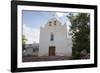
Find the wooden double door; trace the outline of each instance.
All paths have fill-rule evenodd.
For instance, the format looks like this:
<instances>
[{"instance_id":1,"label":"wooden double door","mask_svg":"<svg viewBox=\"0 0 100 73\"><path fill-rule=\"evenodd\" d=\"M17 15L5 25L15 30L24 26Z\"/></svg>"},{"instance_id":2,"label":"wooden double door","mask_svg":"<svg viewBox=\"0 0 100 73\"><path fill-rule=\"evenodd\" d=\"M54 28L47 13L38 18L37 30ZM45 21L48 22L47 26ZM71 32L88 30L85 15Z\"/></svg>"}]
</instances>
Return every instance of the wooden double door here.
<instances>
[{"instance_id":1,"label":"wooden double door","mask_svg":"<svg viewBox=\"0 0 100 73\"><path fill-rule=\"evenodd\" d=\"M55 56L55 46L50 46L49 49L49 56Z\"/></svg>"}]
</instances>

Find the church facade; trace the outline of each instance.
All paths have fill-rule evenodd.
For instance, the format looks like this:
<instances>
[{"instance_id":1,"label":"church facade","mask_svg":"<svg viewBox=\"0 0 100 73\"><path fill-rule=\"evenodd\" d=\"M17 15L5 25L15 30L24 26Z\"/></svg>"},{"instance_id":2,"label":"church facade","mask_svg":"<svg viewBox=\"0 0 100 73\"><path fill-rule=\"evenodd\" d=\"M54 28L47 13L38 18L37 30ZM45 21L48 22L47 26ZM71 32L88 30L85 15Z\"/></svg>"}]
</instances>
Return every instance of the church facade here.
<instances>
[{"instance_id":1,"label":"church facade","mask_svg":"<svg viewBox=\"0 0 100 73\"><path fill-rule=\"evenodd\" d=\"M55 17L51 18L47 23L48 24L46 24L42 27L40 29L40 36L39 45L39 49L38 56L72 56L72 40L69 36L68 38L68 33L66 25L62 25L60 21Z\"/></svg>"}]
</instances>

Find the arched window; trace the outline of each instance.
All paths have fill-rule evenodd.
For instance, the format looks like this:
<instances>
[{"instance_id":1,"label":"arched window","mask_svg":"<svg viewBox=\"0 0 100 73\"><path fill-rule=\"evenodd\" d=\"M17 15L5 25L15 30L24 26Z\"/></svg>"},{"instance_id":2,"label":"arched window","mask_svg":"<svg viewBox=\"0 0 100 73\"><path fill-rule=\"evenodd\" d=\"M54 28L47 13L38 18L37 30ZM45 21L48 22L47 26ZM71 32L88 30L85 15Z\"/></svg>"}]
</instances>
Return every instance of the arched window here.
<instances>
[{"instance_id":1,"label":"arched window","mask_svg":"<svg viewBox=\"0 0 100 73\"><path fill-rule=\"evenodd\" d=\"M56 21L54 21L54 25L56 25Z\"/></svg>"},{"instance_id":2,"label":"arched window","mask_svg":"<svg viewBox=\"0 0 100 73\"><path fill-rule=\"evenodd\" d=\"M51 35L50 40L53 41L54 40L54 36L52 32Z\"/></svg>"}]
</instances>

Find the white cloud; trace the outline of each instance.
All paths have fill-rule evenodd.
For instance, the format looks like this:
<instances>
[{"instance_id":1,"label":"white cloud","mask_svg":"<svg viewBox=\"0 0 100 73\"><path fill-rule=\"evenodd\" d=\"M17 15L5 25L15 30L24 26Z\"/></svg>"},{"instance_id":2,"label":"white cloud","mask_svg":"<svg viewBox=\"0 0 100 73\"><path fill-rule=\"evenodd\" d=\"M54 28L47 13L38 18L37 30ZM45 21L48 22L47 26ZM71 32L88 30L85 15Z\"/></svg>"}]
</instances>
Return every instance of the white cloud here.
<instances>
[{"instance_id":1,"label":"white cloud","mask_svg":"<svg viewBox=\"0 0 100 73\"><path fill-rule=\"evenodd\" d=\"M57 12L56 11L56 15L59 17L61 17L65 15L65 13Z\"/></svg>"},{"instance_id":2,"label":"white cloud","mask_svg":"<svg viewBox=\"0 0 100 73\"><path fill-rule=\"evenodd\" d=\"M34 42L39 43L40 30L39 29L35 29L27 26L24 24L23 25L23 35L25 35L25 37L29 40L25 43L29 44L34 43Z\"/></svg>"}]
</instances>

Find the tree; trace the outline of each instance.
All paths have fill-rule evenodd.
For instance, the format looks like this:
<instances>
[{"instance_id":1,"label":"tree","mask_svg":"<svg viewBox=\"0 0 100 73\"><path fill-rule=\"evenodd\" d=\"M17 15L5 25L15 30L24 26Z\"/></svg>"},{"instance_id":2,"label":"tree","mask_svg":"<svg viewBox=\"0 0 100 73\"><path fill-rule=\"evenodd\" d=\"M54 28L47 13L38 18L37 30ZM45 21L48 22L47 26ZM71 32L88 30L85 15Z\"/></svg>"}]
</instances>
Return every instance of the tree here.
<instances>
[{"instance_id":1,"label":"tree","mask_svg":"<svg viewBox=\"0 0 100 73\"><path fill-rule=\"evenodd\" d=\"M26 39L25 35L22 35L22 44L26 44L27 39Z\"/></svg>"},{"instance_id":2,"label":"tree","mask_svg":"<svg viewBox=\"0 0 100 73\"><path fill-rule=\"evenodd\" d=\"M25 45L27 40L25 36L26 35L22 35L22 41L23 51L25 49Z\"/></svg>"},{"instance_id":3,"label":"tree","mask_svg":"<svg viewBox=\"0 0 100 73\"><path fill-rule=\"evenodd\" d=\"M72 37L73 45L72 47L73 55L75 58L80 58L80 52L85 49L89 54L90 50L90 14L86 13L78 13L76 14L72 13L74 14L70 13L67 17L68 17L71 23L70 29Z\"/></svg>"}]
</instances>

